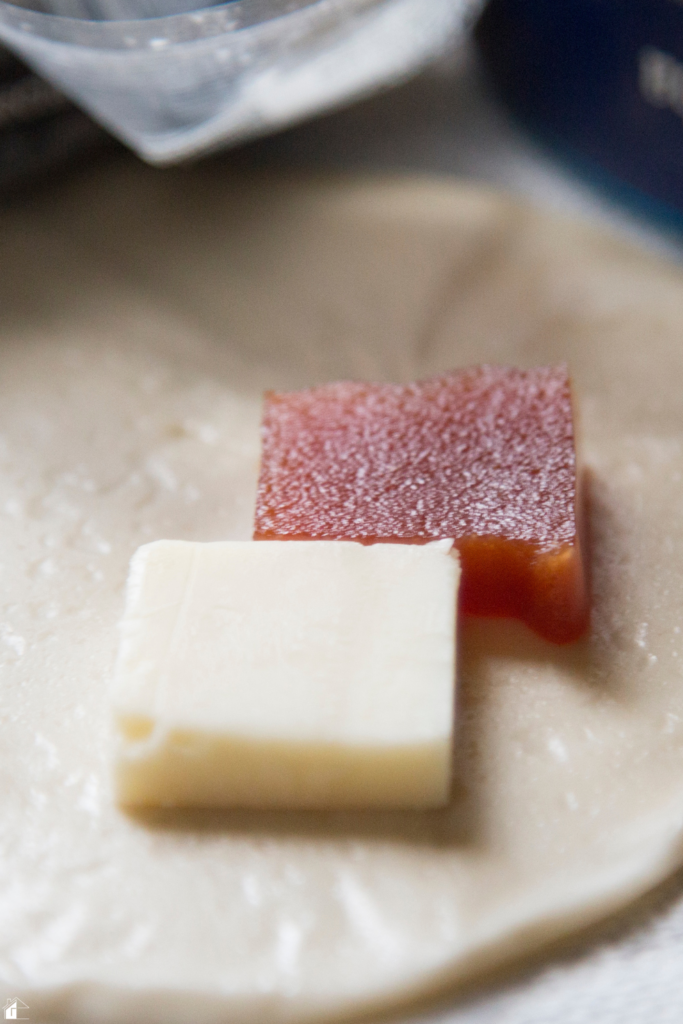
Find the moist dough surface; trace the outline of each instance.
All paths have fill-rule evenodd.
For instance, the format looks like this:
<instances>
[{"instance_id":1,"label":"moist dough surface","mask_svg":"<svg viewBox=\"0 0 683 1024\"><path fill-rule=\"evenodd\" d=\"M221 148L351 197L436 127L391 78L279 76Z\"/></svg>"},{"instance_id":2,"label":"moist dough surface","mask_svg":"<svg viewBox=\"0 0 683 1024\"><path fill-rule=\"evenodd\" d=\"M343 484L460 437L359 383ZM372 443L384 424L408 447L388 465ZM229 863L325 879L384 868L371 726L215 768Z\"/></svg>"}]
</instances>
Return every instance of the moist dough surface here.
<instances>
[{"instance_id":1,"label":"moist dough surface","mask_svg":"<svg viewBox=\"0 0 683 1024\"><path fill-rule=\"evenodd\" d=\"M118 1024L299 1021L383 1005L457 982L609 912L656 883L683 860L683 388L683 276L680 271L583 225L550 216L474 187L430 180L289 181L231 176L224 162L159 173L121 157L0 214L0 775L0 996L21 995L34 1021ZM404 381L483 361L528 365L568 361L581 407L594 608L591 637L569 648L552 647L514 623L466 622L462 630L454 795L446 811L415 813L121 813L110 800L106 706L128 559L139 544L161 537L200 541L250 537L257 470L261 392L348 378Z\"/></svg>"}]
</instances>

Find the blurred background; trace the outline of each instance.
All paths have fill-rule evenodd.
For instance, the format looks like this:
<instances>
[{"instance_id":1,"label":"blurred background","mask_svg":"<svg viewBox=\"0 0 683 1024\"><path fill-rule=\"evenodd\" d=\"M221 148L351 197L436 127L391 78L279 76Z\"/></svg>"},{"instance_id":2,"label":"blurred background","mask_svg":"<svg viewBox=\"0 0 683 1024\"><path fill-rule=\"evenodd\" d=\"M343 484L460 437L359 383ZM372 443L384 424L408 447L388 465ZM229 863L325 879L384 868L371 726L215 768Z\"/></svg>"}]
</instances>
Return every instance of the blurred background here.
<instances>
[{"instance_id":1,"label":"blurred background","mask_svg":"<svg viewBox=\"0 0 683 1024\"><path fill-rule=\"evenodd\" d=\"M210 8L211 13L242 11L227 27L231 41L267 28L268 37L249 44L248 58L222 47L223 59L241 65L240 75L217 97L215 84L223 72L211 71L211 82L184 82L182 98L165 99L164 123L155 104L154 140L125 97L112 107L118 85L110 68L103 88L88 65L72 83L65 56L42 65L43 53L33 47L53 6L26 2L20 9L0 2L0 34L53 80L38 75L7 49L0 47L0 195L9 196L121 145L121 139L151 162L173 163L219 149L231 149L231 162L301 169L404 171L455 174L502 186L560 209L601 219L679 260L683 222L683 4L670 0L566 0L560 5L540 0L491 0L487 3L429 0L422 24L414 6L394 10L392 22L377 22L376 11L396 3L357 0L347 18L363 26L352 46L316 26L317 43L306 42L306 60L299 61L300 28L288 39L283 24L298 25L331 0L266 3L266 17L253 0ZM215 25L188 40L182 20L197 14L122 22L135 9L134 0L100 0L100 7L59 0L57 10L75 15L70 24L88 29L153 26L141 43L138 27L125 44L145 47L142 60L164 60L153 72L161 95L163 71L180 49L204 45L202 68L215 51ZM71 48L70 64L93 52L99 67L122 43L85 34ZM27 50L13 14L27 6L38 12ZM66 48L62 28L43 45ZM146 0L142 14L155 13L164 0ZM355 70L341 75L328 54L339 51L338 65ZM258 63L259 74L246 81L244 66ZM280 73L296 54L296 76ZM183 0L170 0L172 13L184 9ZM80 102L66 98L63 84Z\"/></svg>"}]
</instances>

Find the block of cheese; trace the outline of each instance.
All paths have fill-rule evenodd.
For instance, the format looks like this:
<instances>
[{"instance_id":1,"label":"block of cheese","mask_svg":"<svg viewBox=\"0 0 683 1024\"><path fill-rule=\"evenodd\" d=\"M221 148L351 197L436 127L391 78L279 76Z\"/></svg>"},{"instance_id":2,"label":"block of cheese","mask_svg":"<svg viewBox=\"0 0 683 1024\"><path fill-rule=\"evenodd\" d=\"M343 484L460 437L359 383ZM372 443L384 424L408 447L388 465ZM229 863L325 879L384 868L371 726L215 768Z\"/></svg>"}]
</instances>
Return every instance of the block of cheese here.
<instances>
[{"instance_id":1,"label":"block of cheese","mask_svg":"<svg viewBox=\"0 0 683 1024\"><path fill-rule=\"evenodd\" d=\"M450 539L422 546L387 544L365 546L351 542L215 542L158 541L141 547L132 560L112 700L118 739L114 773L117 800L124 805L279 807L430 807L445 804L449 795L454 697L455 634L459 565Z\"/></svg>"}]
</instances>

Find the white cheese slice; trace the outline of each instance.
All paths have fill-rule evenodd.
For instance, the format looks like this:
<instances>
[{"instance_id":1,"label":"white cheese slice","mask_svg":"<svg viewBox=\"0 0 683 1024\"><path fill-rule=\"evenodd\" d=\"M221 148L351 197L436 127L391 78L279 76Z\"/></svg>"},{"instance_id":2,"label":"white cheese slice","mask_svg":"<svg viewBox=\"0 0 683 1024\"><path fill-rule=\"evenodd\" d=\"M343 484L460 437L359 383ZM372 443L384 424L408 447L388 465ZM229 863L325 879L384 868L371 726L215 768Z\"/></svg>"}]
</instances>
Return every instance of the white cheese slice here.
<instances>
[{"instance_id":1,"label":"white cheese slice","mask_svg":"<svg viewBox=\"0 0 683 1024\"><path fill-rule=\"evenodd\" d=\"M216 542L159 541L141 547L132 560L112 706L120 735L114 772L118 801L128 805L283 807L385 806L418 808L444 805L449 795L453 722L456 606L459 566L450 540L425 545L383 544L370 546L341 542Z\"/></svg>"}]
</instances>

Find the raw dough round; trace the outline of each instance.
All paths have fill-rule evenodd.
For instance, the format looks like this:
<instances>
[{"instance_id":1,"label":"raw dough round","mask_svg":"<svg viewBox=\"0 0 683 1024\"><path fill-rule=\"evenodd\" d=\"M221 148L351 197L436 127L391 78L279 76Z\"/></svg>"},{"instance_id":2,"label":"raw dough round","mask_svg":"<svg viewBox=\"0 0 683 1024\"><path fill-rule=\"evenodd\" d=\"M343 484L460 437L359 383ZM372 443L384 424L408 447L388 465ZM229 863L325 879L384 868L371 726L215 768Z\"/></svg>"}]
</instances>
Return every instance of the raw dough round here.
<instances>
[{"instance_id":1,"label":"raw dough round","mask_svg":"<svg viewBox=\"0 0 683 1024\"><path fill-rule=\"evenodd\" d=\"M683 343L682 272L583 225L549 216L474 187L430 180L292 181L231 177L224 162L161 173L119 158L1 215L0 470L0 661L2 665L0 880L0 997L19 994L41 1022L294 1022L379 1006L457 982L609 912L655 884L683 859ZM403 381L482 360L527 365L569 362L582 413L594 596L591 640L564 649L545 644L514 623L468 622L462 630L454 799L447 811L427 813L121 813L109 798L106 701L128 559L139 544L160 537L208 540L249 537L256 475L261 391L348 377Z\"/></svg>"}]
</instances>

